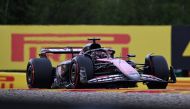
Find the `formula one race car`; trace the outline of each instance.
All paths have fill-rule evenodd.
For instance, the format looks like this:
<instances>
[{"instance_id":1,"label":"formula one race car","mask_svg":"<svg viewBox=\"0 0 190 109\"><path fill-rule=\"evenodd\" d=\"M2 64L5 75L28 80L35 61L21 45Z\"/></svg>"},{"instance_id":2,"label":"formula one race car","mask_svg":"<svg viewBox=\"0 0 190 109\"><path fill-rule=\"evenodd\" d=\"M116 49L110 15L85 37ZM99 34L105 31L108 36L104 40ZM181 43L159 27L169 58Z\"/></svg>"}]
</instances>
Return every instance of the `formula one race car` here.
<instances>
[{"instance_id":1,"label":"formula one race car","mask_svg":"<svg viewBox=\"0 0 190 109\"><path fill-rule=\"evenodd\" d=\"M120 58L114 56L115 51L113 49L100 47L102 46L96 42L101 39L97 38L93 38L91 39L87 39L93 42L89 44L82 48L73 47L57 48L45 48L41 49L41 53L39 54L40 58L33 58L28 62L26 74L27 82L29 88L117 88L136 87L138 82L142 82L147 85L148 89L165 89L169 83L176 83L176 77L173 71L173 67L168 68L168 64L163 56L147 55L145 58L145 64L138 64L130 60L130 57L135 57L135 55L128 54L126 57L128 57L127 60L123 60L121 56ZM60 54L72 54L72 58L68 60L61 62L57 67L53 67L50 61L47 57L47 53Z\"/></svg>"}]
</instances>

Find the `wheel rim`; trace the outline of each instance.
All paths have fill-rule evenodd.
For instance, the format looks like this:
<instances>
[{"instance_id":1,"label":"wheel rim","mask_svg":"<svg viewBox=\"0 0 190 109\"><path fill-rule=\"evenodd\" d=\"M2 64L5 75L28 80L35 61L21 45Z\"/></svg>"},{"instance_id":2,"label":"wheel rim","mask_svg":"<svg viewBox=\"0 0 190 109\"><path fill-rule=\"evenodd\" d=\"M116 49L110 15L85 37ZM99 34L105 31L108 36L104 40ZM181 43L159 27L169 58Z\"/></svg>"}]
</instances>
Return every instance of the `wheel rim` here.
<instances>
[{"instance_id":1,"label":"wheel rim","mask_svg":"<svg viewBox=\"0 0 190 109\"><path fill-rule=\"evenodd\" d=\"M32 65L30 65L28 66L27 75L27 81L29 88L33 82L33 78L34 70Z\"/></svg>"},{"instance_id":2,"label":"wheel rim","mask_svg":"<svg viewBox=\"0 0 190 109\"><path fill-rule=\"evenodd\" d=\"M78 71L77 73L78 68L77 70L77 64L74 62L71 68L70 77L71 84L74 86L76 86L77 82L77 78L78 74L77 76Z\"/></svg>"}]
</instances>

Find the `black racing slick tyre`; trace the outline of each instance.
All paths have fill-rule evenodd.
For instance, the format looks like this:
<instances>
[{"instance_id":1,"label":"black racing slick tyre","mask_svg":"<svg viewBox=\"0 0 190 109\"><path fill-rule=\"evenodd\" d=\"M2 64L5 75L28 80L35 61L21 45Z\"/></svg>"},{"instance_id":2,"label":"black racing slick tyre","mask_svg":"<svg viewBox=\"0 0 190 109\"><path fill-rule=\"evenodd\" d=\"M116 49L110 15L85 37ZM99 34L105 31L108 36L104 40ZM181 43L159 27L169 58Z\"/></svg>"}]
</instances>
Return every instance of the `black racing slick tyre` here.
<instances>
[{"instance_id":1,"label":"black racing slick tyre","mask_svg":"<svg viewBox=\"0 0 190 109\"><path fill-rule=\"evenodd\" d=\"M84 87L84 86L88 81L88 80L93 78L93 65L92 61L89 57L85 56L78 56L76 57L72 60L69 72L69 80L70 84L69 87L66 88L73 88L71 89L80 88Z\"/></svg>"},{"instance_id":2,"label":"black racing slick tyre","mask_svg":"<svg viewBox=\"0 0 190 109\"><path fill-rule=\"evenodd\" d=\"M35 58L31 59L28 63L26 73L27 84L29 88L51 88L51 86L53 81L53 77L52 73L53 69L51 62L48 59L44 58Z\"/></svg>"},{"instance_id":3,"label":"black racing slick tyre","mask_svg":"<svg viewBox=\"0 0 190 109\"><path fill-rule=\"evenodd\" d=\"M146 58L145 61L145 65L148 66L148 69L145 70L144 73L147 74L155 76L163 80L168 81L169 77L169 70L167 62L163 56L149 56L149 58ZM166 82L148 82L147 85L148 88L151 89L165 89L167 87L168 83Z\"/></svg>"}]
</instances>

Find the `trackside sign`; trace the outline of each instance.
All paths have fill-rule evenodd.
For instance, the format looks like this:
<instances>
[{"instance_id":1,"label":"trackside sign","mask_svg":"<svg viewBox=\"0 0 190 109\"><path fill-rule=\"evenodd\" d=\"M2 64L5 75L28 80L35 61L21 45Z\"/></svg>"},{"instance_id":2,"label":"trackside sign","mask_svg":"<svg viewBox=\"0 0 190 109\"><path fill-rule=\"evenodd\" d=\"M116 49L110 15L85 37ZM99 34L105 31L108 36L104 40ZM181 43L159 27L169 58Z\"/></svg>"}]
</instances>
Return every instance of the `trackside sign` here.
<instances>
[{"instance_id":1,"label":"trackside sign","mask_svg":"<svg viewBox=\"0 0 190 109\"><path fill-rule=\"evenodd\" d=\"M103 47L107 47L112 48L116 50L116 56L125 56L129 53L138 55L133 59L139 62L137 63L144 63L144 57L149 53L154 53L159 55L160 54L166 57L169 64L171 60L170 58L171 44L170 46L171 40L171 26L88 26L80 25L78 26L0 26L0 44L1 44L0 48L1 52L0 61L0 69L3 70L11 69L18 70L24 70L29 59L32 58L38 57L38 52L39 54L41 48L48 47L82 47L89 42L87 40L88 38L97 37L101 38L101 41L99 41ZM48 55L54 66L55 66L60 62L66 59L70 59L70 55L64 55L56 54L54 55L50 54Z\"/></svg>"},{"instance_id":2,"label":"trackside sign","mask_svg":"<svg viewBox=\"0 0 190 109\"><path fill-rule=\"evenodd\" d=\"M0 75L0 89L12 89L16 88L19 89L17 88L22 89L27 89L26 77L25 74L21 73L7 73L1 72Z\"/></svg>"},{"instance_id":3,"label":"trackside sign","mask_svg":"<svg viewBox=\"0 0 190 109\"><path fill-rule=\"evenodd\" d=\"M127 34L68 34L61 33L57 34L12 34L12 38L11 36L12 41L11 44L12 42L11 52L12 50L11 56L11 60L14 62L23 62L24 60L24 47L28 45L29 45L28 51L29 53L29 58L33 58L37 57L38 53L39 50L44 47L49 47L46 45L53 46L57 46L61 47L68 46L75 46L79 44L82 44L88 43L87 40L90 37L103 37L107 40L102 40L101 43L106 44L113 44L119 45L124 44L126 45L130 43L130 36ZM119 49L122 54L122 56L126 55L127 52L128 54L128 48L123 46L122 45ZM60 55L57 55L53 57L49 57L51 58L55 61L61 61ZM78 40L73 40L73 38L77 38L78 36ZM79 39L83 36L83 40ZM29 46L31 45L37 45L35 46ZM36 47L39 46L41 47ZM82 46L84 45L80 45ZM49 40L46 40L47 39Z\"/></svg>"},{"instance_id":4,"label":"trackside sign","mask_svg":"<svg viewBox=\"0 0 190 109\"><path fill-rule=\"evenodd\" d=\"M190 70L190 27L188 26L176 26L172 27L172 65L175 67L173 68L181 69L185 69Z\"/></svg>"}]
</instances>

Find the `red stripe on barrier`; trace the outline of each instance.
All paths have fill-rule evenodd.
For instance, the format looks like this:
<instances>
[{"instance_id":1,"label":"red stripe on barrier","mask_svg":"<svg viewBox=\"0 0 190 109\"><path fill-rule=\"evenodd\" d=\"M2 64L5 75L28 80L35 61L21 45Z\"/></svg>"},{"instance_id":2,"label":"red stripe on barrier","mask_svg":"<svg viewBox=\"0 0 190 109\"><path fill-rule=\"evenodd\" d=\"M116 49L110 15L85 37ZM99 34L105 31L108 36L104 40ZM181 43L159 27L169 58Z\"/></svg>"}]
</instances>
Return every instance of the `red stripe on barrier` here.
<instances>
[{"instance_id":1,"label":"red stripe on barrier","mask_svg":"<svg viewBox=\"0 0 190 109\"><path fill-rule=\"evenodd\" d=\"M5 88L5 83L1 83L1 88Z\"/></svg>"},{"instance_id":2,"label":"red stripe on barrier","mask_svg":"<svg viewBox=\"0 0 190 109\"><path fill-rule=\"evenodd\" d=\"M12 84L11 82L9 87L12 89L14 88L13 82Z\"/></svg>"}]
</instances>

